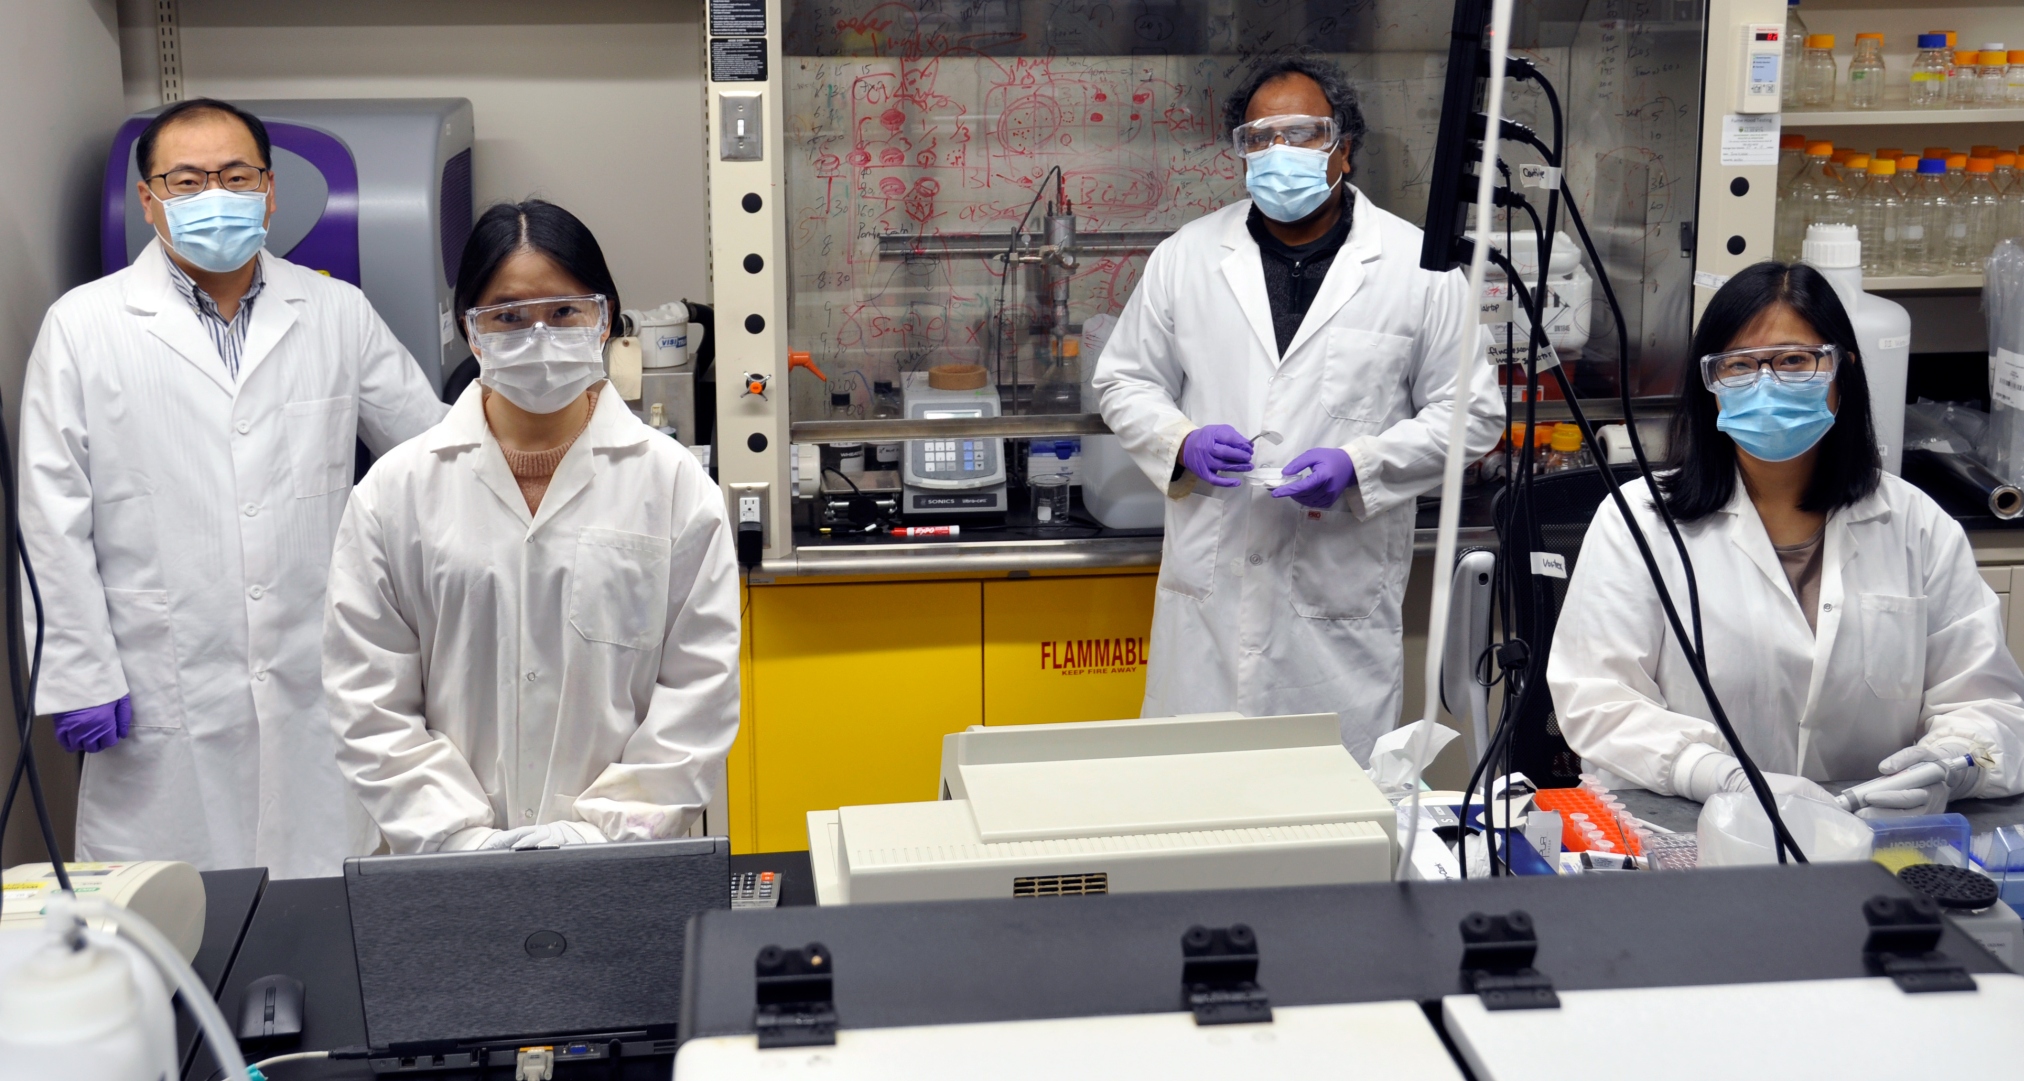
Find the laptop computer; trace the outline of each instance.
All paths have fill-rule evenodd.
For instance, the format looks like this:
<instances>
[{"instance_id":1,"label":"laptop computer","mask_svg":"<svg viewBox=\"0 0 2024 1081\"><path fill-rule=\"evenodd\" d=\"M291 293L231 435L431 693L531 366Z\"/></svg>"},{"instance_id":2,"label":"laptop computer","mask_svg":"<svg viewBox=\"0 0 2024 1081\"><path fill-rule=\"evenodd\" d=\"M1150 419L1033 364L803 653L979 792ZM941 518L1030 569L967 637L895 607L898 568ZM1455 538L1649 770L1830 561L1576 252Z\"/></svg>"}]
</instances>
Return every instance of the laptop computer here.
<instances>
[{"instance_id":1,"label":"laptop computer","mask_svg":"<svg viewBox=\"0 0 2024 1081\"><path fill-rule=\"evenodd\" d=\"M523 1052L551 1055L556 1062L672 1053L679 1010L687 922L700 910L730 908L729 840L719 837L530 850L363 857L346 860L345 881L372 1068L381 1074L513 1065Z\"/></svg>"}]
</instances>

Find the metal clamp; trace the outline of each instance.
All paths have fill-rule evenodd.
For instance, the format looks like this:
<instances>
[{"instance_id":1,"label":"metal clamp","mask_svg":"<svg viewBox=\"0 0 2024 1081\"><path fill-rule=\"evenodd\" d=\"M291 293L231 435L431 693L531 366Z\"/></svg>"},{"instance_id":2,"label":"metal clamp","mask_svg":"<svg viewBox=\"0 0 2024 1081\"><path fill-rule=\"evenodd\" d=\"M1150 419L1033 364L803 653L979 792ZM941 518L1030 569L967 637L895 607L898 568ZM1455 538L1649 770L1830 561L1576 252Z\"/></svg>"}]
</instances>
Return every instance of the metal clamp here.
<instances>
[{"instance_id":1,"label":"metal clamp","mask_svg":"<svg viewBox=\"0 0 2024 1081\"><path fill-rule=\"evenodd\" d=\"M834 1005L831 955L821 943L812 943L796 951L772 945L762 948L755 959L756 1006L753 1023L760 1049L809 1046L834 1046L837 1017Z\"/></svg>"},{"instance_id":2,"label":"metal clamp","mask_svg":"<svg viewBox=\"0 0 2024 1081\"><path fill-rule=\"evenodd\" d=\"M1464 990L1478 995L1485 1009L1492 1011L1527 1009L1559 1009L1560 1002L1550 980L1532 967L1538 944L1531 916L1520 909L1494 917L1477 911L1464 918L1459 925L1465 948L1461 964Z\"/></svg>"},{"instance_id":3,"label":"metal clamp","mask_svg":"<svg viewBox=\"0 0 2024 1081\"><path fill-rule=\"evenodd\" d=\"M1183 1006L1193 1013L1198 1026L1270 1022L1273 1016L1267 995L1256 982L1258 956L1256 935L1247 925L1239 923L1223 928L1191 927L1182 938L1183 962Z\"/></svg>"},{"instance_id":4,"label":"metal clamp","mask_svg":"<svg viewBox=\"0 0 2024 1081\"><path fill-rule=\"evenodd\" d=\"M1944 931L1940 908L1928 897L1895 898L1877 894L1863 904L1863 914L1870 927L1863 951L1865 966L1873 975L1887 976L1905 993L1975 991L1978 986L1962 966L1936 949Z\"/></svg>"}]
</instances>

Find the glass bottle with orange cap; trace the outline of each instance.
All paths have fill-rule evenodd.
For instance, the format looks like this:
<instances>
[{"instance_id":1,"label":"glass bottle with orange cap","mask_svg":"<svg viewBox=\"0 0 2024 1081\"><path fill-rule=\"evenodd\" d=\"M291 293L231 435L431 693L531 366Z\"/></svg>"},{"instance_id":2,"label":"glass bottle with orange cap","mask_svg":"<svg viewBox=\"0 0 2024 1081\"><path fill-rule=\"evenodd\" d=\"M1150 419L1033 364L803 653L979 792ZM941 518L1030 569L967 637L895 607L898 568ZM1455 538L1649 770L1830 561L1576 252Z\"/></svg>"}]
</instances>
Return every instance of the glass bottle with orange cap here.
<instances>
[{"instance_id":1,"label":"glass bottle with orange cap","mask_svg":"<svg viewBox=\"0 0 2024 1081\"><path fill-rule=\"evenodd\" d=\"M1811 34L1806 38L1804 55L1800 71L1800 105L1805 108L1829 108L1833 106L1838 80L1838 69L1832 53L1836 38L1831 34Z\"/></svg>"},{"instance_id":2,"label":"glass bottle with orange cap","mask_svg":"<svg viewBox=\"0 0 2024 1081\"><path fill-rule=\"evenodd\" d=\"M1980 63L1980 51L1955 49L1953 53L1953 66L1948 79L1948 105L1953 108L1976 108L1981 104L1981 84L1978 75Z\"/></svg>"},{"instance_id":3,"label":"glass bottle with orange cap","mask_svg":"<svg viewBox=\"0 0 2024 1081\"><path fill-rule=\"evenodd\" d=\"M1848 104L1851 109L1876 109L1882 106L1886 74L1883 54L1884 34L1866 32L1856 34L1854 55L1848 73Z\"/></svg>"},{"instance_id":4,"label":"glass bottle with orange cap","mask_svg":"<svg viewBox=\"0 0 2024 1081\"><path fill-rule=\"evenodd\" d=\"M1997 217L2001 202L2000 197L1990 180L1994 165L1993 159L1970 156L1966 166L1966 180L1958 195L1948 234L1948 263L1954 273L1977 273L1983 270L1995 242Z\"/></svg>"},{"instance_id":5,"label":"glass bottle with orange cap","mask_svg":"<svg viewBox=\"0 0 2024 1081\"><path fill-rule=\"evenodd\" d=\"M1793 262L1799 258L1806 231L1829 189L1838 189L1841 185L1827 172L1834 146L1829 142L1821 141L1808 146L1806 162L1790 187L1788 197L1777 213L1774 241L1774 258L1781 262Z\"/></svg>"},{"instance_id":6,"label":"glass bottle with orange cap","mask_svg":"<svg viewBox=\"0 0 2024 1081\"><path fill-rule=\"evenodd\" d=\"M1977 104L1983 107L2002 107L2007 101L2007 83L2008 53L2007 48L2003 42L1990 42L1983 45L1979 55L1979 66L1977 74Z\"/></svg>"},{"instance_id":7,"label":"glass bottle with orange cap","mask_svg":"<svg viewBox=\"0 0 2024 1081\"><path fill-rule=\"evenodd\" d=\"M1906 200L1895 185L1897 161L1888 155L1870 158L1867 168L1868 182L1857 202L1858 229L1862 247L1862 268L1865 277L1884 277L1899 274L1900 230Z\"/></svg>"}]
</instances>

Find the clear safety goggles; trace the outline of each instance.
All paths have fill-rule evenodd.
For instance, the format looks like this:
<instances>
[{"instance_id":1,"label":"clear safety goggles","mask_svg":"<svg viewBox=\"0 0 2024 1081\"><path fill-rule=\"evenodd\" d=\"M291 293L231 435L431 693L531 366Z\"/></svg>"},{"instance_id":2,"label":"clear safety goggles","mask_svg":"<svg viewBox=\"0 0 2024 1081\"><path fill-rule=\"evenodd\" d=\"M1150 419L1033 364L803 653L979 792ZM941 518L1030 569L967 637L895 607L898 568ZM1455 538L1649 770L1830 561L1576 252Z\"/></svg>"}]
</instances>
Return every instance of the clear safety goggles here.
<instances>
[{"instance_id":1,"label":"clear safety goggles","mask_svg":"<svg viewBox=\"0 0 2024 1081\"><path fill-rule=\"evenodd\" d=\"M609 326L609 314L606 299L601 295L551 297L504 303L469 309L465 314L467 329L473 335L491 335L530 330L538 326L554 329L593 329L601 336Z\"/></svg>"},{"instance_id":2,"label":"clear safety goggles","mask_svg":"<svg viewBox=\"0 0 2024 1081\"><path fill-rule=\"evenodd\" d=\"M1788 345L1735 350L1703 356L1700 361L1705 384L1709 390L1718 393L1726 389L1741 389L1754 385L1766 370L1778 382L1790 384L1823 383L1832 380L1839 361L1839 347L1829 345Z\"/></svg>"},{"instance_id":3,"label":"clear safety goggles","mask_svg":"<svg viewBox=\"0 0 2024 1081\"><path fill-rule=\"evenodd\" d=\"M1340 130L1334 118L1328 117L1289 114L1265 117L1239 125L1232 130L1233 147L1241 157L1280 144L1321 151L1331 151L1339 144Z\"/></svg>"}]
</instances>

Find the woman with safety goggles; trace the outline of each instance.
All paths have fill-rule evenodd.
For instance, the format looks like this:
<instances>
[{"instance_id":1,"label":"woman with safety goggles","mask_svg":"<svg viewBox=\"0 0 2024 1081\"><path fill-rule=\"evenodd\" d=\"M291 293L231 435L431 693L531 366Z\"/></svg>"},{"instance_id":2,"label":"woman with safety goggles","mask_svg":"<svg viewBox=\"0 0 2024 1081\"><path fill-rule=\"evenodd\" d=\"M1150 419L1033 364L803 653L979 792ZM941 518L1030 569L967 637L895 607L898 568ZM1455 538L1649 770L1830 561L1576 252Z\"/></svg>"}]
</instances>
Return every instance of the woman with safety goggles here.
<instances>
[{"instance_id":1,"label":"woman with safety goggles","mask_svg":"<svg viewBox=\"0 0 2024 1081\"><path fill-rule=\"evenodd\" d=\"M331 575L324 641L324 676L342 768L395 853L666 838L685 832L706 802L737 729L739 624L736 571L721 492L689 450L641 422L605 381L602 352L619 299L599 246L582 222L558 206L534 201L491 207L477 222L462 256L455 299L481 372L441 424L383 457L355 491L342 523Z\"/></svg>"},{"instance_id":2,"label":"woman with safety goggles","mask_svg":"<svg viewBox=\"0 0 2024 1081\"><path fill-rule=\"evenodd\" d=\"M1918 489L1881 469L1856 333L1832 285L1812 267L1766 262L1735 275L1714 295L1697 329L1672 436L1671 459L1657 484L1686 544L1698 589L1701 644L1710 683L1751 756L1777 792L1830 799L1818 782L1865 780L1921 767L1926 783L1871 795L1860 809L1865 816L1936 813L1952 798L2002 796L2024 791L2024 677L2005 645L1998 599L1981 577L1961 526ZM1604 500L1587 534L1560 614L1547 671L1561 732L1586 761L1637 786L1699 800L1748 787L1741 767L1715 725L1614 501ZM1686 574L1647 486L1636 481L1624 493L1691 633Z\"/></svg>"}]
</instances>

